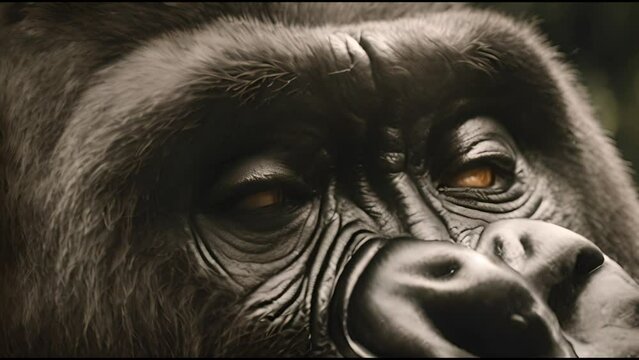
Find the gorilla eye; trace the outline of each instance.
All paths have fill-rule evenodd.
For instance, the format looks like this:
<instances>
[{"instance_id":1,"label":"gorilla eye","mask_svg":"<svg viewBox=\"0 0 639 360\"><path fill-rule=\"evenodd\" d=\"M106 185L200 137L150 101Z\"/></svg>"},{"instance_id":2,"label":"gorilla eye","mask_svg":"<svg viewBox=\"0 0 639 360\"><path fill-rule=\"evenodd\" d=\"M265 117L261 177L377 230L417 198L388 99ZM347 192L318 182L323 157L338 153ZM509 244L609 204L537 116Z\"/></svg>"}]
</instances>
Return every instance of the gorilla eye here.
<instances>
[{"instance_id":1,"label":"gorilla eye","mask_svg":"<svg viewBox=\"0 0 639 360\"><path fill-rule=\"evenodd\" d=\"M465 170L455 175L445 186L460 188L487 188L493 186L495 183L495 174L493 168L486 166L479 167L476 167Z\"/></svg>"},{"instance_id":2,"label":"gorilla eye","mask_svg":"<svg viewBox=\"0 0 639 360\"><path fill-rule=\"evenodd\" d=\"M443 176L440 185L440 189L446 189L450 191L461 191L474 190L481 191L485 190L496 191L504 191L510 187L514 178L514 159L499 156L495 156L484 159L478 159L460 166L455 166Z\"/></svg>"},{"instance_id":3,"label":"gorilla eye","mask_svg":"<svg viewBox=\"0 0 639 360\"><path fill-rule=\"evenodd\" d=\"M235 204L235 208L239 210L254 210L271 206L277 205L281 203L283 199L282 192L282 188L277 188L273 189L270 189L253 193L243 197Z\"/></svg>"},{"instance_id":4,"label":"gorilla eye","mask_svg":"<svg viewBox=\"0 0 639 360\"><path fill-rule=\"evenodd\" d=\"M221 212L226 213L231 216L251 217L256 216L260 217L281 216L288 214L294 213L316 196L316 192L309 186L299 180L289 179L273 179L264 181L257 181L246 184L242 184L235 189L230 189L230 195L218 202L215 206Z\"/></svg>"},{"instance_id":5,"label":"gorilla eye","mask_svg":"<svg viewBox=\"0 0 639 360\"><path fill-rule=\"evenodd\" d=\"M262 154L244 159L234 164L222 172L220 176L209 184L205 183L203 191L205 195L199 201L202 210L206 213L215 213L219 216L247 223L255 223L258 217L268 223L270 219L279 217L283 219L297 213L300 208L309 203L316 195L316 188L308 183L303 175L279 156L272 154Z\"/></svg>"},{"instance_id":6,"label":"gorilla eye","mask_svg":"<svg viewBox=\"0 0 639 360\"><path fill-rule=\"evenodd\" d=\"M485 117L476 117L466 121L453 130L442 137L432 152L446 155L432 164L432 172L437 180L440 190L452 194L463 194L468 197L468 191L485 195L487 191L491 193L499 193L509 189L516 177L517 152L514 142L505 128L495 120Z\"/></svg>"}]
</instances>

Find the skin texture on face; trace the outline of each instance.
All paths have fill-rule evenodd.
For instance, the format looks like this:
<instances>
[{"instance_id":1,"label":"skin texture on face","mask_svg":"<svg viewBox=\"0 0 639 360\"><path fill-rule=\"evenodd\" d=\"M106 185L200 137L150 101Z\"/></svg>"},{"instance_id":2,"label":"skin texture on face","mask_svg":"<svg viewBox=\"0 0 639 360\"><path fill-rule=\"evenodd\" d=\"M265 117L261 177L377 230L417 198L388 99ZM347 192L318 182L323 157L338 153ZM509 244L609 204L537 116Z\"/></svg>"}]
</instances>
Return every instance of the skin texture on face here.
<instances>
[{"instance_id":1,"label":"skin texture on face","mask_svg":"<svg viewBox=\"0 0 639 360\"><path fill-rule=\"evenodd\" d=\"M0 150L2 262L0 353L9 355L176 356L336 356L639 356L639 266L639 201L617 151L599 127L572 72L533 27L492 12L445 4L330 4L326 3L202 4L17 4L1 8L0 53Z\"/></svg>"}]
</instances>

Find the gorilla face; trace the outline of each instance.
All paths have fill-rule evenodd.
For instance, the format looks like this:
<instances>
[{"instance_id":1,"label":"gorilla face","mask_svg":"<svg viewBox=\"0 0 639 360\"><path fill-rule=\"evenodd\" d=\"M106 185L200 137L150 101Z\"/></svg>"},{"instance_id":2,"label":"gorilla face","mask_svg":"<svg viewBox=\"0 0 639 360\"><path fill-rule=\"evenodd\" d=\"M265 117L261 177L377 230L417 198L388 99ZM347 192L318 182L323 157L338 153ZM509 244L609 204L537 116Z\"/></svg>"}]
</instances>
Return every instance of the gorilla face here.
<instances>
[{"instance_id":1,"label":"gorilla face","mask_svg":"<svg viewBox=\"0 0 639 360\"><path fill-rule=\"evenodd\" d=\"M639 202L619 155L600 129L571 72L532 28L494 13L444 5L402 4L92 4L36 4L5 6L0 36L0 154L2 221L2 297L0 350L9 355L165 355L522 356L639 356L639 265Z\"/></svg>"}]
</instances>

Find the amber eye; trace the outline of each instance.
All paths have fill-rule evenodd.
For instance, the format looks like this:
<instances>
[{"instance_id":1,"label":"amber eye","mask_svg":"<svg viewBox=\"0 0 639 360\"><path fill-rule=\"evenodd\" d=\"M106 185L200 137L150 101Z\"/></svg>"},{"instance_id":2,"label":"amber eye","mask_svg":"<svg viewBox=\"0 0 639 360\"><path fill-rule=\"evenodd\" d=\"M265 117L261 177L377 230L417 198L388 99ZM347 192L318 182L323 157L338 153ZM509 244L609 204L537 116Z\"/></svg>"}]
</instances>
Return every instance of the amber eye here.
<instances>
[{"instance_id":1,"label":"amber eye","mask_svg":"<svg viewBox=\"0 0 639 360\"><path fill-rule=\"evenodd\" d=\"M484 166L468 169L454 176L449 182L448 186L454 187L475 188L487 188L495 184L495 175L493 169L489 167Z\"/></svg>"},{"instance_id":2,"label":"amber eye","mask_svg":"<svg viewBox=\"0 0 639 360\"><path fill-rule=\"evenodd\" d=\"M282 191L279 187L274 189L270 189L263 191L256 192L243 197L235 205L237 209L244 210L254 210L271 206L280 204L283 198Z\"/></svg>"}]
</instances>

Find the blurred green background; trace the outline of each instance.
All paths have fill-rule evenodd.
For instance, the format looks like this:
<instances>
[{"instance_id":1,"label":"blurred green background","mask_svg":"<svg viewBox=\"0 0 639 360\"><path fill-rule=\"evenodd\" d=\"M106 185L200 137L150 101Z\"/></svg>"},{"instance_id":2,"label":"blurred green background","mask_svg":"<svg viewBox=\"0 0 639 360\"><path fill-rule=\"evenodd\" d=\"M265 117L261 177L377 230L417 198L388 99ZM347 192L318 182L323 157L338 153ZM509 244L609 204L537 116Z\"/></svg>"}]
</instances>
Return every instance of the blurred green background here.
<instances>
[{"instance_id":1,"label":"blurred green background","mask_svg":"<svg viewBox=\"0 0 639 360\"><path fill-rule=\"evenodd\" d=\"M488 3L475 4L479 7L495 9L522 19L536 19L538 27L559 50L566 55L566 60L576 68L583 83L587 87L599 119L603 126L616 141L624 158L633 164L635 184L639 184L639 3Z\"/></svg>"}]
</instances>

